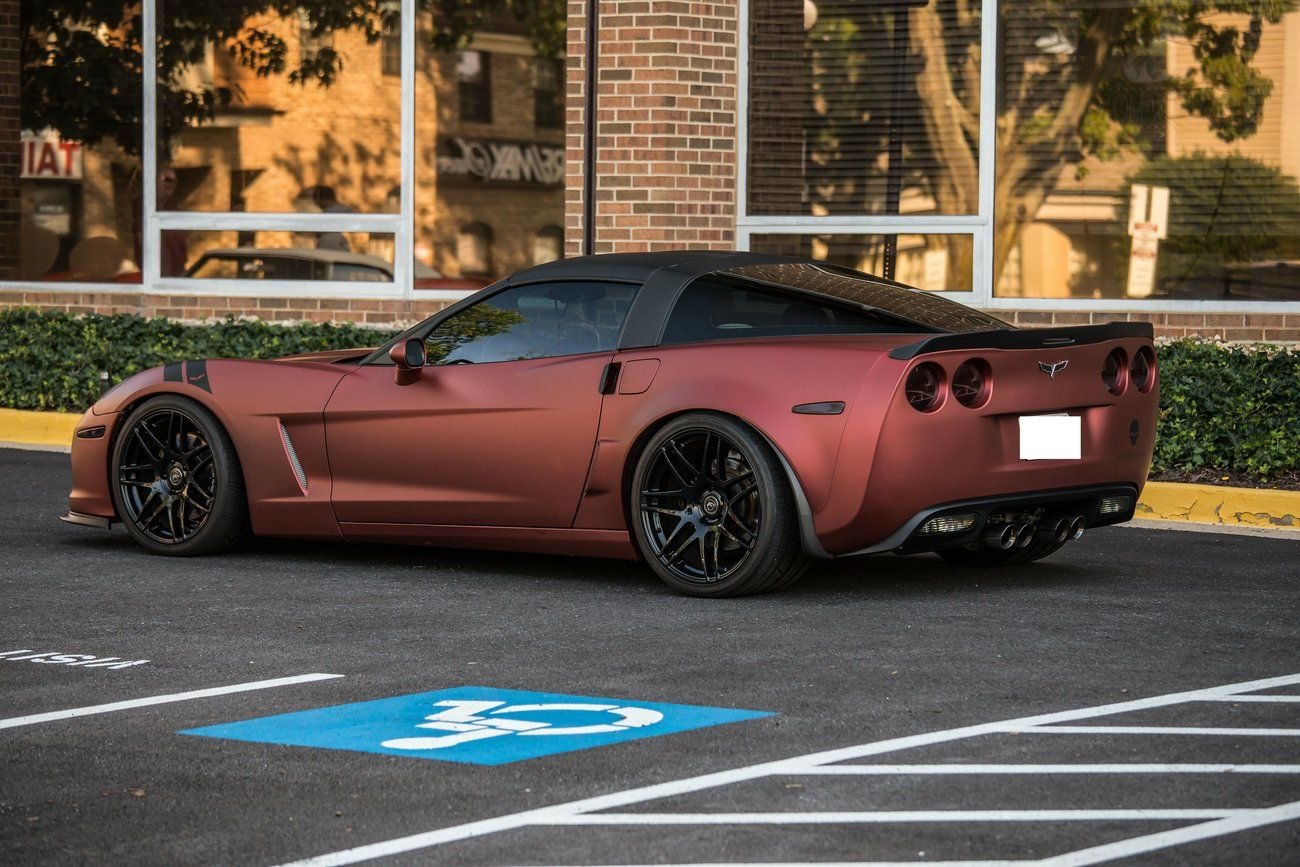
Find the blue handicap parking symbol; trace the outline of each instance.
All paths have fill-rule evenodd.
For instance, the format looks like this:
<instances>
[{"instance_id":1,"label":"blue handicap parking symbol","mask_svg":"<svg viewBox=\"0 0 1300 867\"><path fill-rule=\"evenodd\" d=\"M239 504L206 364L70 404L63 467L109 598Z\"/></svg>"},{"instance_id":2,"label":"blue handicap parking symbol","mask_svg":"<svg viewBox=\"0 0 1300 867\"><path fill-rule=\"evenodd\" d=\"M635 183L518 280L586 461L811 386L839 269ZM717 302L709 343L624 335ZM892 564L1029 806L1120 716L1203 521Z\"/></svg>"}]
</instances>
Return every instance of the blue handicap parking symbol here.
<instances>
[{"instance_id":1,"label":"blue handicap parking symbol","mask_svg":"<svg viewBox=\"0 0 1300 867\"><path fill-rule=\"evenodd\" d=\"M772 715L759 711L647 702L465 686L184 730L180 734L258 742L379 753L470 764L495 765Z\"/></svg>"}]
</instances>

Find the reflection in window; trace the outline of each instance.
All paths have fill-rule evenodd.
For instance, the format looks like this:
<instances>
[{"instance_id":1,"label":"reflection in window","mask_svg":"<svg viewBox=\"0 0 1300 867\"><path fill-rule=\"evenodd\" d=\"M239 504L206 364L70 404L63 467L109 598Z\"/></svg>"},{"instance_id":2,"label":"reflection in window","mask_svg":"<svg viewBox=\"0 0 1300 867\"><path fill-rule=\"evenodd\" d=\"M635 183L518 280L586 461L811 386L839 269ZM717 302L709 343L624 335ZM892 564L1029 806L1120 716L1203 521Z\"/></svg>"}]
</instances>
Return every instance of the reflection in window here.
<instances>
[{"instance_id":1,"label":"reflection in window","mask_svg":"<svg viewBox=\"0 0 1300 867\"><path fill-rule=\"evenodd\" d=\"M817 0L813 15L800 0L752 0L748 187L748 213L755 215L819 216L844 214L962 215L978 213L978 143L981 48L981 2L899 0L867 3L860 0Z\"/></svg>"},{"instance_id":2,"label":"reflection in window","mask_svg":"<svg viewBox=\"0 0 1300 867\"><path fill-rule=\"evenodd\" d=\"M490 54L486 52L467 50L460 52L456 69L458 85L460 120L464 122L492 123L492 109L490 63Z\"/></svg>"},{"instance_id":3,"label":"reflection in window","mask_svg":"<svg viewBox=\"0 0 1300 867\"><path fill-rule=\"evenodd\" d=\"M383 30L380 42L381 54L381 73L386 76L401 76L401 36L399 24L395 21L387 21L383 26Z\"/></svg>"},{"instance_id":4,"label":"reflection in window","mask_svg":"<svg viewBox=\"0 0 1300 867\"><path fill-rule=\"evenodd\" d=\"M543 129L555 129L562 128L564 123L563 76L563 61L546 58L538 58L534 65L535 84L534 95L534 109L535 127Z\"/></svg>"},{"instance_id":5,"label":"reflection in window","mask_svg":"<svg viewBox=\"0 0 1300 867\"><path fill-rule=\"evenodd\" d=\"M635 292L632 285L589 282L535 284L504 290L438 324L426 339L426 353L430 364L485 363L551 357L613 350Z\"/></svg>"},{"instance_id":6,"label":"reflection in window","mask_svg":"<svg viewBox=\"0 0 1300 867\"><path fill-rule=\"evenodd\" d=\"M533 254L533 264L542 264L563 258L563 229L558 226L547 226L538 231L534 237Z\"/></svg>"},{"instance_id":7,"label":"reflection in window","mask_svg":"<svg viewBox=\"0 0 1300 867\"><path fill-rule=\"evenodd\" d=\"M1282 145L1284 128L1295 121L1284 107L1295 102L1300 11L1258 7L1258 17L1212 14L1217 5L1160 0L1144 5L1102 7L1083 0L1046 4L1024 0L1005 0L1000 6L999 124L993 260L995 293L1011 297L1158 298L1300 301L1300 157Z\"/></svg>"},{"instance_id":8,"label":"reflection in window","mask_svg":"<svg viewBox=\"0 0 1300 867\"><path fill-rule=\"evenodd\" d=\"M492 233L490 227L480 221L462 227L458 236L457 250L461 273L467 275L487 275L491 273L491 255Z\"/></svg>"},{"instance_id":9,"label":"reflection in window","mask_svg":"<svg viewBox=\"0 0 1300 867\"><path fill-rule=\"evenodd\" d=\"M971 235L917 234L897 235L897 255L894 278L899 283L929 291L970 292L974 288L971 264L973 256L973 239ZM757 234L751 237L750 249L757 252L806 257L829 262L876 276L884 274L886 244L884 235L823 235Z\"/></svg>"}]
</instances>

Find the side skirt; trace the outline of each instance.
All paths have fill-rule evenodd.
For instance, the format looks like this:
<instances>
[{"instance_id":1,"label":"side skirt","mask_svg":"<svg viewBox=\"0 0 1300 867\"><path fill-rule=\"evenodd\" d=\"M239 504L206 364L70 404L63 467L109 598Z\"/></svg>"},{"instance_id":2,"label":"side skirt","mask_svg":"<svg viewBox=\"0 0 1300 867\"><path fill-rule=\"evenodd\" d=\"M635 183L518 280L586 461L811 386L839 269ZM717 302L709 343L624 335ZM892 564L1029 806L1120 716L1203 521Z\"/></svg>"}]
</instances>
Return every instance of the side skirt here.
<instances>
[{"instance_id":1,"label":"side skirt","mask_svg":"<svg viewBox=\"0 0 1300 867\"><path fill-rule=\"evenodd\" d=\"M619 530L565 529L518 527L491 527L471 525L442 525L340 522L339 527L347 541L418 544L431 546L569 555L635 560L637 556L628 532Z\"/></svg>"}]
</instances>

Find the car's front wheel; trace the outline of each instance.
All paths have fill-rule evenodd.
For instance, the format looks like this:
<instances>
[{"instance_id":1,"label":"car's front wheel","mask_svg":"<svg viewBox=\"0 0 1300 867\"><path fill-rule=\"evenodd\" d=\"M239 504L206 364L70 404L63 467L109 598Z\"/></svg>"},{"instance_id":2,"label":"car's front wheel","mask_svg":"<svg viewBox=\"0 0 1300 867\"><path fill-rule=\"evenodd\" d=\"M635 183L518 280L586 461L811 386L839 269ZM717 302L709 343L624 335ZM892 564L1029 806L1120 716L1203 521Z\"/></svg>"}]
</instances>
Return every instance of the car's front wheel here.
<instances>
[{"instance_id":1,"label":"car's front wheel","mask_svg":"<svg viewBox=\"0 0 1300 867\"><path fill-rule=\"evenodd\" d=\"M641 452L632 478L630 511L637 547L656 574L676 591L695 596L736 596L770 591L789 584L801 576L810 564L800 545L794 500L781 466L769 446L751 430L726 417L701 413L678 417L654 435Z\"/></svg>"},{"instance_id":2,"label":"car's front wheel","mask_svg":"<svg viewBox=\"0 0 1300 867\"><path fill-rule=\"evenodd\" d=\"M114 442L110 478L117 513L133 540L152 553L175 556L194 556L228 550L245 535L248 525L247 505L240 462L227 433L212 413L194 401L175 395L160 395L144 402L129 414Z\"/></svg>"}]
</instances>

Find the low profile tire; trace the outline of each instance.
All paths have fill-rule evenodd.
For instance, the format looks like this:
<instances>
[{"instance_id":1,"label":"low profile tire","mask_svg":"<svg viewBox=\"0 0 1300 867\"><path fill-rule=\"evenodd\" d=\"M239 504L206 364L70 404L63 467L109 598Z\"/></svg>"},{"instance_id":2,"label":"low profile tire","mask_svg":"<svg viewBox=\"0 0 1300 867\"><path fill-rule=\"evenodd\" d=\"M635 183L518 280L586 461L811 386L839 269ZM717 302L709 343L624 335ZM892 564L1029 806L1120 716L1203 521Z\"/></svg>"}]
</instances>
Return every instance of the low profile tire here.
<instances>
[{"instance_id":1,"label":"low profile tire","mask_svg":"<svg viewBox=\"0 0 1300 867\"><path fill-rule=\"evenodd\" d=\"M767 592L790 584L805 572L810 562L801 549L795 504L785 474L770 447L752 431L727 417L700 413L676 418L652 437L640 454L632 477L630 511L636 545L655 573L674 590L691 596L712 597L736 596Z\"/></svg>"},{"instance_id":2,"label":"low profile tire","mask_svg":"<svg viewBox=\"0 0 1300 867\"><path fill-rule=\"evenodd\" d=\"M968 567L999 567L1025 564L1045 558L1060 549L1065 543L1050 536L1035 540L1023 549L1015 547L1005 550L990 547L945 549L937 552L942 558L953 564Z\"/></svg>"},{"instance_id":3,"label":"low profile tire","mask_svg":"<svg viewBox=\"0 0 1300 867\"><path fill-rule=\"evenodd\" d=\"M248 531L248 512L241 466L230 439L214 415L199 404L184 397L165 395L149 399L130 413L116 438L112 452L109 478L117 514L133 539L151 553L173 556L195 556L225 551L241 540Z\"/></svg>"}]
</instances>

